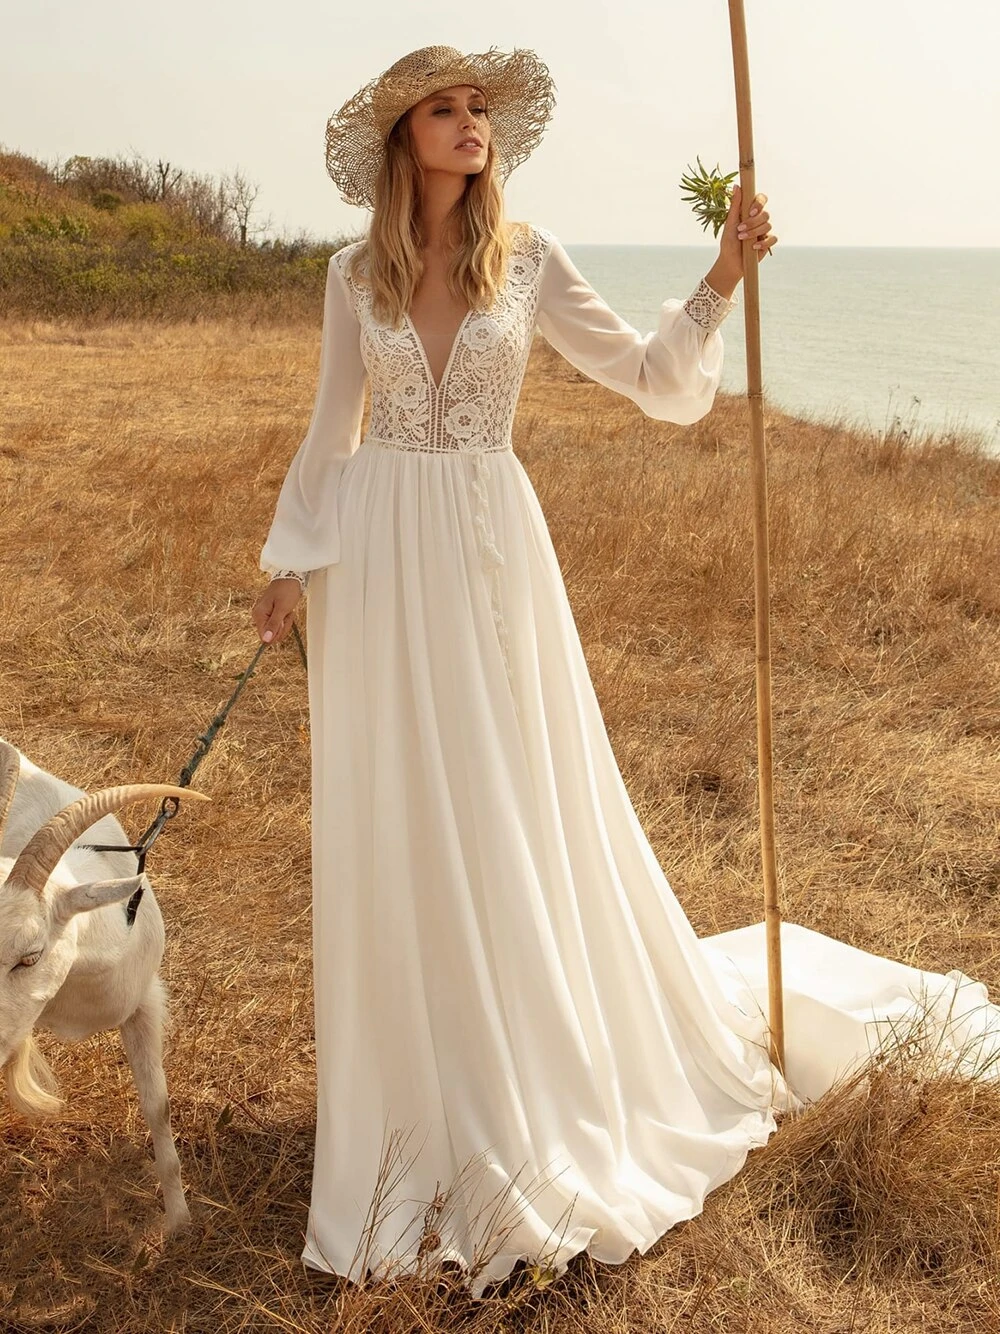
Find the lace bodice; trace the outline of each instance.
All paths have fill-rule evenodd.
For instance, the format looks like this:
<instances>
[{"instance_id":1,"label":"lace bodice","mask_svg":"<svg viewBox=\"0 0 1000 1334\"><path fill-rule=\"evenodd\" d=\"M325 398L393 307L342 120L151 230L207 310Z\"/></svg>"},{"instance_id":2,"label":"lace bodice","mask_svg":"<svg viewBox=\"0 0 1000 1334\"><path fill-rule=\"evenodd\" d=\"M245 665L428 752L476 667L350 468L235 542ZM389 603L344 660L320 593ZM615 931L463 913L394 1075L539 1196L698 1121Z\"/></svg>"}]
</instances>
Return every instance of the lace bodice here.
<instances>
[{"instance_id":1,"label":"lace bodice","mask_svg":"<svg viewBox=\"0 0 1000 1334\"><path fill-rule=\"evenodd\" d=\"M457 332L439 385L435 384L420 337L408 315L398 331L374 318L369 288L348 274L348 261L361 242L342 248L328 263L319 385L309 429L286 475L261 560L262 570L305 573L340 561L337 492L342 467L359 446L366 381L371 387L371 409L367 437L401 450L472 455L479 462L488 453L511 449L514 414L536 329L577 368L596 381L634 400L649 417L686 424L702 417L712 405L721 374L722 345L718 327L734 305L702 281L684 303L672 297L662 302L657 330L644 336L618 316L580 274L555 236L545 228L526 224L515 233L505 279L489 312L468 311ZM477 463L479 484L485 475Z\"/></svg>"},{"instance_id":2,"label":"lace bodice","mask_svg":"<svg viewBox=\"0 0 1000 1334\"><path fill-rule=\"evenodd\" d=\"M542 232L534 230L518 240L508 265L506 285L501 288L490 312L468 312L458 330L439 387L435 386L423 345L408 315L399 331L375 322L371 312L370 289L346 279L360 327L361 353L371 383L371 410L369 434L402 447L430 451L510 448L514 412L530 350L545 242ZM342 273L355 244L339 252L333 259Z\"/></svg>"}]
</instances>

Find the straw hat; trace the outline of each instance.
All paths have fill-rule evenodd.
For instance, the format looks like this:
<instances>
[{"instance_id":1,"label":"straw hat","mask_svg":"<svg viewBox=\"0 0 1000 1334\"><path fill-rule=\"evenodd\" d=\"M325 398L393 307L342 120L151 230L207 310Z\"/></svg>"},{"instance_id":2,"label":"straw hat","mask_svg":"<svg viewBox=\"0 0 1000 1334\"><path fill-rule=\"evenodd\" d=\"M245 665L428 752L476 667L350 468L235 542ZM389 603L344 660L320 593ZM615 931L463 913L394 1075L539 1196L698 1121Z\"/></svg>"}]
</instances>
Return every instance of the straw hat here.
<instances>
[{"instance_id":1,"label":"straw hat","mask_svg":"<svg viewBox=\"0 0 1000 1334\"><path fill-rule=\"evenodd\" d=\"M326 131L326 166L345 202L373 209L375 183L389 133L400 116L431 93L457 85L475 85L486 96L492 143L502 181L530 155L542 136L554 106L554 85L548 70L531 49L516 49L507 55L492 47L485 53L465 54L449 46L428 46L409 53L363 87L329 119Z\"/></svg>"}]
</instances>

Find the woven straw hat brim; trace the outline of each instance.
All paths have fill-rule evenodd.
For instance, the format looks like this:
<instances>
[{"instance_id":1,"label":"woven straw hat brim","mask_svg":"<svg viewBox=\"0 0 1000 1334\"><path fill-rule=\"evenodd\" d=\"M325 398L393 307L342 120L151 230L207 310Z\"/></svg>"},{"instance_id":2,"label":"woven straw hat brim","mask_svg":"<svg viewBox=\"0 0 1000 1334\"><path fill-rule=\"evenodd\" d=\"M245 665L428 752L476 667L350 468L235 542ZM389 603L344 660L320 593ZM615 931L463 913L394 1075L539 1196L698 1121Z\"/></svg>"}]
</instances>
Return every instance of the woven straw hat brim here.
<instances>
[{"instance_id":1,"label":"woven straw hat brim","mask_svg":"<svg viewBox=\"0 0 1000 1334\"><path fill-rule=\"evenodd\" d=\"M491 140L501 181L506 181L512 171L527 159L542 137L554 107L554 83L546 66L532 50L516 49L507 54L494 48L482 53L464 54L452 47L435 46L411 52L359 90L328 121L326 132L326 166L345 202L374 210L375 183L390 131L400 116L431 93L460 84L480 87L486 98Z\"/></svg>"}]
</instances>

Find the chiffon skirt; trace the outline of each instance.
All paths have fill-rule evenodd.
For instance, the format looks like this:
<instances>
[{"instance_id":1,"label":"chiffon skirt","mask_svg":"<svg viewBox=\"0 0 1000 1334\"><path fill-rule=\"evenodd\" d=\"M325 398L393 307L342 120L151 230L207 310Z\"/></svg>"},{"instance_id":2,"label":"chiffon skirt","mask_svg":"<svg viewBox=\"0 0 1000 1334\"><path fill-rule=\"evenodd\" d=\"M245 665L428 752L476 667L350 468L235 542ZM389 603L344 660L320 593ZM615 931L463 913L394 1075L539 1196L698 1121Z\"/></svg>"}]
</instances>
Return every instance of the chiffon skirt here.
<instances>
[{"instance_id":1,"label":"chiffon skirt","mask_svg":"<svg viewBox=\"0 0 1000 1334\"><path fill-rule=\"evenodd\" d=\"M810 969L849 947L799 927L789 935L789 967L809 1015L794 1051L786 1044L787 1082L768 1058L763 928L699 940L671 888L637 819L609 742L545 520L531 482L513 451L432 453L394 447L368 437L345 465L339 486L340 562L314 574L307 603L312 761L313 929L318 1100L314 1166L304 1262L354 1279L410 1272L443 1259L460 1264L476 1297L523 1258L560 1272L578 1251L617 1264L702 1210L707 1193L731 1178L777 1128L775 1114L800 1108L865 1052L865 995L913 1006L898 964L877 958L872 976L851 959L857 992L810 990Z\"/></svg>"}]
</instances>

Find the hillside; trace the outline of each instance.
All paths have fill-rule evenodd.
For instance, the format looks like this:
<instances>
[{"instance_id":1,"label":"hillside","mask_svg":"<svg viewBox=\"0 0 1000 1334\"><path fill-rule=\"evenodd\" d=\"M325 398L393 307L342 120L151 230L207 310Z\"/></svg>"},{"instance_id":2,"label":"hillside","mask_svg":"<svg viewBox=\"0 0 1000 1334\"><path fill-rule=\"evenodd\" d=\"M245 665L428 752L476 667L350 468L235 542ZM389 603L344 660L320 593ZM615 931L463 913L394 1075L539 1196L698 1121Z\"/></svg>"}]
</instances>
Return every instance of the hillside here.
<instances>
[{"instance_id":1,"label":"hillside","mask_svg":"<svg viewBox=\"0 0 1000 1334\"><path fill-rule=\"evenodd\" d=\"M70 318L86 322L133 318L174 321L233 316L253 322L314 318L329 255L353 237L320 240L302 235L290 239L254 241L256 186L238 173L218 179L196 175L162 160L154 163L138 157L100 158L72 157L64 165L49 165L22 154L0 148L0 317Z\"/></svg>"}]
</instances>

